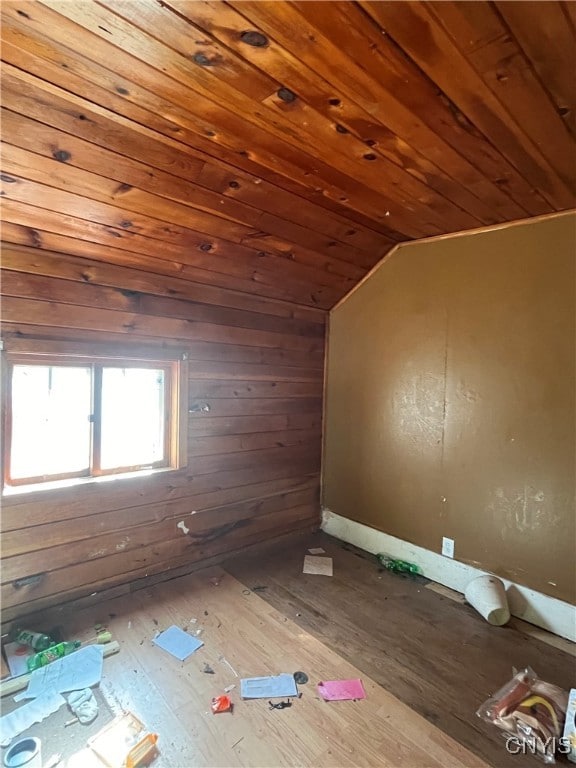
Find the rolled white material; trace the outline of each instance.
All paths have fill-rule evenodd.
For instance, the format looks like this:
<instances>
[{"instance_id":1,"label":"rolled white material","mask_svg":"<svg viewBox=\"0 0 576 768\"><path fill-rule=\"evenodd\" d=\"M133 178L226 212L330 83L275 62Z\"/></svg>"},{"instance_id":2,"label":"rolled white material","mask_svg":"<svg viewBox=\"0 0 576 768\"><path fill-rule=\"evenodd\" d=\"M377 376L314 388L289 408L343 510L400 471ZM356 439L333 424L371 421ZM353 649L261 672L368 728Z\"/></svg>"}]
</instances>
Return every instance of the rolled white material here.
<instances>
[{"instance_id":1,"label":"rolled white material","mask_svg":"<svg viewBox=\"0 0 576 768\"><path fill-rule=\"evenodd\" d=\"M472 580L467 586L465 592L466 599L491 625L501 626L507 623L511 617L504 586L501 580L492 575L483 575Z\"/></svg>"}]
</instances>

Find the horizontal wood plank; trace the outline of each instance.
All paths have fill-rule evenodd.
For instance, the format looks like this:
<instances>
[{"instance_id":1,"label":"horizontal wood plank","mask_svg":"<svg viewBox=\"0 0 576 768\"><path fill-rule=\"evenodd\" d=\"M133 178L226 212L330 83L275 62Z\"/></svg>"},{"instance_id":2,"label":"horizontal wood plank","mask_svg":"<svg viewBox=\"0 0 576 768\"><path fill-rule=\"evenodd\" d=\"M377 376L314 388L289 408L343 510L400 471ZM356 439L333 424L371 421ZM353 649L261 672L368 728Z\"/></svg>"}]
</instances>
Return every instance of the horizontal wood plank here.
<instances>
[{"instance_id":1,"label":"horizontal wood plank","mask_svg":"<svg viewBox=\"0 0 576 768\"><path fill-rule=\"evenodd\" d=\"M307 358L307 353L297 351L199 342L188 342L186 346L193 355L194 362L190 376L194 379L274 381L317 382L322 380L322 366ZM87 350L82 341L91 343L93 351L99 351L105 356L118 356L118 350L125 350L125 356L144 354L154 358L157 350L172 356L171 350L182 350L182 344L157 337L133 336L127 338L126 334L103 333L83 330L74 332L75 341L71 349L78 353ZM3 326L7 349L14 349L21 346L22 341L28 342L27 347L41 350L43 342L57 340L63 353L68 348L66 343L72 329L5 322Z\"/></svg>"},{"instance_id":2,"label":"horizontal wood plank","mask_svg":"<svg viewBox=\"0 0 576 768\"><path fill-rule=\"evenodd\" d=\"M243 435L234 434L225 436L217 435L200 436L194 435L189 440L188 457L204 456L227 451L256 450L263 448L282 447L286 446L301 445L317 442L321 437L321 433L319 429L304 430L294 429L277 431L273 430L262 432L253 432Z\"/></svg>"},{"instance_id":3,"label":"horizontal wood plank","mask_svg":"<svg viewBox=\"0 0 576 768\"><path fill-rule=\"evenodd\" d=\"M221 398L227 399L234 398L261 398L302 397L322 397L322 382L315 383L264 382L236 382L204 381L201 386L197 381L190 381L188 389L190 398L206 398L210 399Z\"/></svg>"},{"instance_id":4,"label":"horizontal wood plank","mask_svg":"<svg viewBox=\"0 0 576 768\"><path fill-rule=\"evenodd\" d=\"M4 271L2 311L5 351L40 356L48 352L125 355L187 355L189 377L187 466L180 470L159 472L146 478L114 479L3 496L2 537L5 607L11 616L54 604L72 594L83 595L102 589L203 559L287 531L318 525L321 404L324 347L322 314L315 310L285 311L285 305L259 298L236 309L221 288L224 307L157 294L150 281L146 294L121 285L143 285L145 273L112 267L105 284L84 281L66 258L59 264L58 254L30 253L30 249L6 246L10 268ZM15 588L13 581L46 572L39 585ZM129 317L139 326L132 335L123 325ZM233 394L236 377L243 396ZM189 534L177 527L182 519Z\"/></svg>"},{"instance_id":5,"label":"horizontal wood plank","mask_svg":"<svg viewBox=\"0 0 576 768\"><path fill-rule=\"evenodd\" d=\"M65 488L58 490L44 490L5 496L6 519L2 521L4 531L16 531L38 525L91 516L109 511L128 510L148 504L163 505L168 515L173 505L181 505L185 509L206 509L235 501L255 498L254 487L260 484L280 480L288 480L288 487L297 487L300 480L317 478L314 466L310 464L309 454L284 448L284 460L261 467L250 463L246 466L210 475L198 475L183 471L171 473L159 473L150 477L143 490L140 478L127 479L109 486L97 482L78 485L72 492Z\"/></svg>"},{"instance_id":6,"label":"horizontal wood plank","mask_svg":"<svg viewBox=\"0 0 576 768\"><path fill-rule=\"evenodd\" d=\"M456 106L446 104L431 84L421 77L421 73L380 30L371 25L365 15L352 3L339 3L328 16L320 3L293 4L280 12L271 5L243 3L236 5L238 30L247 19L283 45L266 49L266 68L278 66L286 70L286 57L293 63L289 78L317 109L325 109L330 118L362 138L418 178L425 177L428 184L449 198L458 200L460 205L485 222L501 215L514 217L529 209L539 214L549 209L536 204L537 197L518 173L511 167L507 169L511 188L528 208L514 203L496 182L503 174L502 159L482 137L476 134ZM352 78L339 76L337 88L345 91L347 98L332 107L326 85L335 76L328 71L327 63L347 49L351 35L354 35L355 65ZM209 27L214 24L214 34L226 36L228 44L240 47L227 22L222 29L218 8L210 3L199 7L186 0L176 0L171 5ZM306 28L308 69L302 67L300 31ZM422 105L426 105L424 124L415 124L414 114L422 114ZM340 73L349 72L350 66L342 66ZM257 51L250 60L262 59Z\"/></svg>"},{"instance_id":7,"label":"horizontal wood plank","mask_svg":"<svg viewBox=\"0 0 576 768\"><path fill-rule=\"evenodd\" d=\"M533 157L543 167L542 157L566 187L574 193L575 186L571 166L565 162L574 149L573 139L538 76L526 58L521 47L495 8L489 3L482 3L476 6L449 1L445 3L432 4L431 10L451 39L479 74L486 88L502 102L506 103L507 110L515 117L516 126L509 123L510 129L520 137L524 131L530 136L539 153ZM549 140L551 131L555 138L554 142ZM555 45L561 45L561 40L556 40Z\"/></svg>"},{"instance_id":8,"label":"horizontal wood plank","mask_svg":"<svg viewBox=\"0 0 576 768\"><path fill-rule=\"evenodd\" d=\"M150 503L121 510L102 512L95 510L92 514L60 521L40 524L34 527L34 536L20 529L3 533L2 556L7 558L97 536L125 530L136 526L144 526L170 520L177 523L183 517L185 524L189 517L195 518L189 522L200 530L200 522L195 519L197 515L217 510L231 504L248 503L257 503L264 499L286 493L298 493L309 490L318 493L319 489L318 478L309 476L301 478L296 477L284 478L243 486L241 491L235 487L210 496L205 493L206 502L202 503L202 497L185 497L166 503Z\"/></svg>"},{"instance_id":9,"label":"horizontal wood plank","mask_svg":"<svg viewBox=\"0 0 576 768\"><path fill-rule=\"evenodd\" d=\"M244 185L232 177L227 186L212 184L216 189L208 188L158 168L111 151L108 147L95 145L9 110L2 110L3 126L11 142L11 161L15 174L24 167L40 181L48 174L51 181L58 182L61 174L62 181L104 199L116 199L129 209L137 205L145 210L148 199L172 202L165 209L170 217L181 211L187 211L189 221L197 221L200 230L224 236L229 222L242 223L247 229L245 236L261 246L293 251L299 256L313 260L323 253L325 257L368 266L378 259L382 248L382 237L351 222L335 223L339 237L336 241L318 234L315 230L261 211L270 196L265 190L249 204L242 203L240 190L250 184L259 193L263 182L256 184L250 179L242 180ZM166 150L165 168L171 168L174 160ZM203 172L202 178L219 178L217 171ZM242 230L229 228L230 237L242 237ZM59 167L53 160L65 156ZM142 151L142 161L148 160L148 155ZM355 238L363 248L350 242Z\"/></svg>"},{"instance_id":10,"label":"horizontal wood plank","mask_svg":"<svg viewBox=\"0 0 576 768\"><path fill-rule=\"evenodd\" d=\"M296 506L313 504L318 498L318 487L307 490L282 493L278 495L213 509L208 513L190 511L183 515L186 530L179 528L174 518L166 518L147 524L134 515L129 528L114 531L110 533L100 532L88 538L70 539L60 527L59 545L7 557L3 555L2 584L8 584L33 572L53 571L80 563L96 560L120 552L131 557L144 547L149 547L180 536L189 539L188 544L201 544L242 526L242 521L273 513ZM35 533L42 537L42 529L38 528Z\"/></svg>"},{"instance_id":11,"label":"horizontal wood plank","mask_svg":"<svg viewBox=\"0 0 576 768\"><path fill-rule=\"evenodd\" d=\"M118 266L113 262L92 260L68 255L75 248L79 248L77 241L70 243L70 251L53 252L26 245L33 233L18 225L4 223L2 236L8 240L2 243L2 264L4 269L86 283L119 288L129 291L183 299L218 306L246 310L257 315L273 315L285 318L303 320L323 326L325 315L323 311L306 307L299 307L283 302L193 283L188 281L184 275L174 278L167 274L155 274L144 271ZM48 233L42 233L44 239Z\"/></svg>"},{"instance_id":12,"label":"horizontal wood plank","mask_svg":"<svg viewBox=\"0 0 576 768\"><path fill-rule=\"evenodd\" d=\"M189 252L183 244L177 245L125 231L124 229L62 213L55 212L36 205L5 199L3 203L3 216L9 223L19 225L29 230L27 244L50 250L60 250L61 244L56 245L54 239L44 237L43 230L72 240L72 252L82 256L87 253L103 260L146 271L177 275L198 283L280 299L294 303L327 308L336 296L341 296L345 291L346 278L342 278L343 288L319 286L297 280L286 280L282 286L271 286L262 270L250 269L246 263L239 263L232 273L205 268L217 265L197 255L202 252L198 244ZM223 258L218 267L224 269Z\"/></svg>"},{"instance_id":13,"label":"horizontal wood plank","mask_svg":"<svg viewBox=\"0 0 576 768\"><path fill-rule=\"evenodd\" d=\"M239 344L278 349L296 349L310 354L312 359L321 357L323 353L323 344L310 340L253 330L182 321L171 318L148 318L144 315L76 306L74 312L74 322L78 328L93 329L101 331L109 331L154 337L170 337L182 340L202 341L226 344ZM47 324L57 327L69 328L71 324L69 311L62 305L56 303L6 297L3 303L3 315L7 322L23 322L28 324L41 326Z\"/></svg>"},{"instance_id":14,"label":"horizontal wood plank","mask_svg":"<svg viewBox=\"0 0 576 768\"><path fill-rule=\"evenodd\" d=\"M479 128L515 167L522 169L522 174L551 205L561 209L574 206L574 194L564 180L557 175L542 152L525 132L526 126L519 127L514 114L509 111L490 88L460 46L465 44L464 37L458 41L446 27L442 18L444 3L374 3L361 1L362 5L388 35L402 48L442 90L452 102L457 103L470 121ZM489 11L489 3L479 3L479 12ZM502 85L506 83L507 74L503 73ZM527 93L523 96L529 104Z\"/></svg>"},{"instance_id":15,"label":"horizontal wood plank","mask_svg":"<svg viewBox=\"0 0 576 768\"><path fill-rule=\"evenodd\" d=\"M545 7L535 3L509 3L498 0L495 5L540 79L543 85L551 96L559 115L572 133L576 133L576 83L571 74L573 67L573 53L576 42L576 28L569 18L569 3L555 2L547 3Z\"/></svg>"},{"instance_id":16,"label":"horizontal wood plank","mask_svg":"<svg viewBox=\"0 0 576 768\"><path fill-rule=\"evenodd\" d=\"M90 221L94 231L102 237L115 238L117 247L142 253L156 258L160 254L177 259L195 268L248 280L258 279L262 284L272 284L273 274L282 273L288 285L309 281L345 291L354 283L352 277L322 268L318 269L297 262L279 251L271 252L244 245L240 236L234 241L225 240L225 228L216 223L215 229L223 231L221 237L214 237L212 233L206 233L161 219L126 211L114 204L103 203L9 173L10 182L3 184L4 200L13 204L22 203L36 208L40 211L48 210L52 216L41 215L51 221L55 214L73 217L78 221ZM341 271L363 275L364 271L343 265ZM162 216L162 206L156 204L156 216ZM183 222L191 218L185 213L178 217ZM250 242L249 231L244 237ZM275 270L271 274L272 263ZM175 204L169 206L173 211Z\"/></svg>"},{"instance_id":17,"label":"horizontal wood plank","mask_svg":"<svg viewBox=\"0 0 576 768\"><path fill-rule=\"evenodd\" d=\"M316 409L308 412L296 412L285 414L239 416L232 416L195 419L191 417L188 428L188 433L191 439L198 437L224 435L241 435L246 434L294 430L320 429L322 422L321 414Z\"/></svg>"},{"instance_id":18,"label":"horizontal wood plank","mask_svg":"<svg viewBox=\"0 0 576 768\"><path fill-rule=\"evenodd\" d=\"M186 203L148 192L134 186L129 190L119 194L117 182L102 175L85 171L37 155L10 144L5 144L3 151L3 169L13 180L4 191L7 197L16 190L20 178L48 187L42 206L49 200L51 209L57 199L63 199L69 212L75 211L73 204L79 194L85 199L103 204L95 207L98 214L79 206L79 215L85 217L87 212L94 221L99 216L106 220L118 221L121 228L161 239L177 242L184 238L187 243L197 242L201 248L210 245L212 255L225 256L233 251L236 261L242 256L249 258L257 254L260 266L265 267L277 257L285 259L293 277L312 275L315 270L356 280L365 274L365 269L354 264L356 250L334 242L332 249L326 243L320 253L311 249L313 233L304 231L302 240L307 241L306 246L295 244L281 235L275 236L261 229L257 220L248 225L243 224L248 217L243 212L237 211L227 219L204 212L210 208L207 200L199 210ZM226 203L220 195L210 202L218 211ZM66 190L75 188L78 194L71 200ZM230 243L243 247L230 250ZM196 192L190 191L189 195L198 198ZM65 197L60 196L52 190L59 190ZM297 225L287 224L290 229L295 229ZM100 159L105 169L105 158ZM113 208L108 204L113 200ZM159 220L163 223L158 229Z\"/></svg>"},{"instance_id":19,"label":"horizontal wood plank","mask_svg":"<svg viewBox=\"0 0 576 768\"><path fill-rule=\"evenodd\" d=\"M9 270L9 258L3 258L3 270L2 291L4 295L19 298L29 298L90 307L105 307L109 309L168 318L181 318L189 322L247 329L269 333L295 332L304 337L323 337L323 326L317 323L270 317L257 313L217 307L170 298L162 298L145 294L127 287L111 288L98 286L92 281L84 281L80 283L68 282L53 278ZM123 285L121 277L117 282L119 286ZM126 279L130 280L130 273L125 273Z\"/></svg>"},{"instance_id":20,"label":"horizontal wood plank","mask_svg":"<svg viewBox=\"0 0 576 768\"><path fill-rule=\"evenodd\" d=\"M310 171L310 161L295 148L286 145L282 164L264 158L267 149L273 157L273 150L277 142L276 137L257 132L262 151L256 154L248 152L244 147L249 146L255 130L251 125L246 133L246 123L240 118L235 118L233 111L228 111L225 116L227 129L234 136L243 137L240 141L236 138L231 142L236 155L265 162L289 181L313 189L312 199L323 204L325 200L346 204L345 216L356 219L359 212L362 221L366 215L363 211L369 211L375 223L370 218L366 219L377 230L383 226L385 237L398 238L398 230L387 224L381 212L389 199L384 197L377 206L379 195L372 193L372 199L365 185L351 182L350 178L340 174L322 161L314 163L328 172L330 179L318 187L318 171ZM60 127L73 126L73 134L92 135L92 127L104 118L109 124L108 132L119 133L117 125L120 121L125 128L129 126L148 139L155 139L176 149L183 149L183 144L131 121L126 121L115 114L96 106L87 99L70 96L66 90L50 85L8 65L2 72L4 102L9 108L34 116L44 116L44 120L56 121ZM186 90L176 85L171 78L163 82L165 94L173 93L171 100L178 105L186 95ZM129 77L141 77L147 68L143 60L137 61L129 57L125 67ZM202 126L212 125L214 117L203 106ZM122 53L117 49L112 49L110 53L118 64L122 61ZM46 101L46 92L52 108L48 115L44 114L43 105ZM82 117L81 122L90 122L85 133L76 118L79 113ZM154 81L161 77L158 69L153 69L150 75ZM97 50L98 44L93 37L90 42L91 50ZM212 101L211 108L221 114L221 109ZM203 126L204 135L213 133L211 129ZM270 175L261 167L259 177ZM176 130L177 138L184 138L182 130ZM214 148L213 152L217 155L220 148Z\"/></svg>"},{"instance_id":21,"label":"horizontal wood plank","mask_svg":"<svg viewBox=\"0 0 576 768\"><path fill-rule=\"evenodd\" d=\"M86 584L85 592L123 582L181 565L185 562L192 563L238 547L245 543L253 543L296 529L310 529L317 525L315 505L307 505L289 510L282 510L258 517L238 519L236 528L205 544L195 544L191 538L180 532L178 537L127 552L120 551L90 562L83 562L48 573L40 583L33 588L25 587L16 590L10 583L0 588L0 595L5 611L17 606L19 613L40 608L40 599L46 597L51 601L64 599L71 585Z\"/></svg>"}]
</instances>

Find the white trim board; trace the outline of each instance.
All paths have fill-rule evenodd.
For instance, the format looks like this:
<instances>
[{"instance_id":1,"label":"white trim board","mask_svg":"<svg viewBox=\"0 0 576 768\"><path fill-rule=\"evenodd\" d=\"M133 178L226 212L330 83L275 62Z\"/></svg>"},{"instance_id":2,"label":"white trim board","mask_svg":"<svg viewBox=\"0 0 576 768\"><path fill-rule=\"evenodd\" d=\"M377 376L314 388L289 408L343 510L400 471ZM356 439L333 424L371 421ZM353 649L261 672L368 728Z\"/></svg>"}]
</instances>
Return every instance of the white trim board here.
<instances>
[{"instance_id":1,"label":"white trim board","mask_svg":"<svg viewBox=\"0 0 576 768\"><path fill-rule=\"evenodd\" d=\"M334 513L327 509L323 509L322 530L328 534L373 554L385 553L393 557L417 564L427 578L461 593L472 579L486 572L410 543ZM560 600L499 577L505 585L510 609L512 615L576 643L576 607Z\"/></svg>"}]
</instances>

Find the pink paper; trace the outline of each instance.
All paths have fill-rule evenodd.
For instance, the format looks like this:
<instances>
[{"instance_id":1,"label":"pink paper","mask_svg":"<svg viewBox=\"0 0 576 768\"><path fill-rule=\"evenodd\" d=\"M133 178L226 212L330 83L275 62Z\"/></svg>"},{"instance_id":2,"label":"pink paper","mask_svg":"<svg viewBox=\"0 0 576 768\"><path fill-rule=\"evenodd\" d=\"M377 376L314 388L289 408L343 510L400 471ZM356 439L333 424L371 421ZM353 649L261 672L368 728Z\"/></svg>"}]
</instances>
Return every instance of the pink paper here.
<instances>
[{"instance_id":1,"label":"pink paper","mask_svg":"<svg viewBox=\"0 0 576 768\"><path fill-rule=\"evenodd\" d=\"M366 695L361 679L351 679L349 680L341 680L320 682L317 686L317 691L324 700L329 701L346 700L365 699Z\"/></svg>"}]
</instances>

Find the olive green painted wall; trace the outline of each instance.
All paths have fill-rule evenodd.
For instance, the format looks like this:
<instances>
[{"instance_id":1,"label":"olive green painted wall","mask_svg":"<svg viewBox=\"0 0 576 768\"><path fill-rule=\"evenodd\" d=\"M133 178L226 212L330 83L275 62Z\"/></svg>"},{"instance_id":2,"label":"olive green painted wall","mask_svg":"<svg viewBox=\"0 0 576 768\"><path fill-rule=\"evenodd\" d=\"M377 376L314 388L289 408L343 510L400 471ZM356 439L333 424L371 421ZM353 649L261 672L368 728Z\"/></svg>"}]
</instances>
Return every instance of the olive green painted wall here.
<instances>
[{"instance_id":1,"label":"olive green painted wall","mask_svg":"<svg viewBox=\"0 0 576 768\"><path fill-rule=\"evenodd\" d=\"M455 558L561 599L576 603L575 442L575 269L576 215L564 215L502 229L402 246L331 314L327 368L323 505L334 512L440 553L443 535L455 539Z\"/></svg>"}]
</instances>

